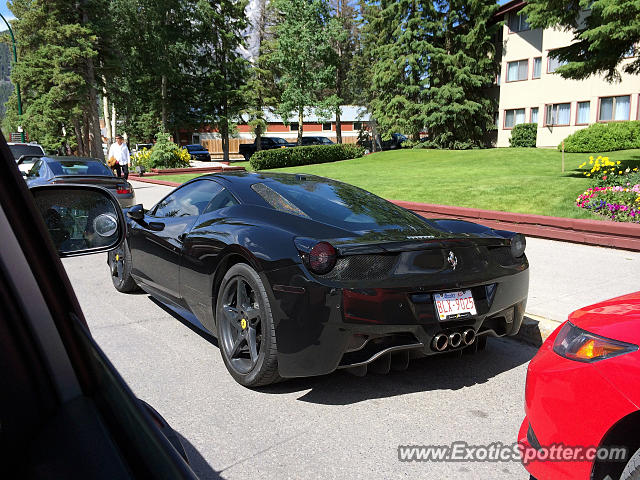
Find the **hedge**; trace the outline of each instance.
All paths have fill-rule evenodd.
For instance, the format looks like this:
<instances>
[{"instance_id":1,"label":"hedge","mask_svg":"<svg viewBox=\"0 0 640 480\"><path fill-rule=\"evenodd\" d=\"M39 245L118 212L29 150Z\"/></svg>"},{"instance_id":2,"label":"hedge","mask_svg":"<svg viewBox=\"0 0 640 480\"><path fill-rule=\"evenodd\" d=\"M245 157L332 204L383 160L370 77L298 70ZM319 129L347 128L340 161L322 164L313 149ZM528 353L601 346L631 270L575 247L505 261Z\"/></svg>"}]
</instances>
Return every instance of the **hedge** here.
<instances>
[{"instance_id":1,"label":"hedge","mask_svg":"<svg viewBox=\"0 0 640 480\"><path fill-rule=\"evenodd\" d=\"M250 159L250 165L255 170L260 170L333 162L361 157L364 153L364 147L351 144L337 144L335 145L326 145L304 146L266 150L262 150L253 154Z\"/></svg>"},{"instance_id":2,"label":"hedge","mask_svg":"<svg viewBox=\"0 0 640 480\"><path fill-rule=\"evenodd\" d=\"M619 150L635 149L640 148L640 121L624 121L604 124L594 124L584 129L580 130L569 136L564 140L566 152L575 153L596 153ZM558 149L562 149L562 144L559 144Z\"/></svg>"},{"instance_id":3,"label":"hedge","mask_svg":"<svg viewBox=\"0 0 640 480\"><path fill-rule=\"evenodd\" d=\"M514 126L511 132L511 136L509 141L511 147L536 147L537 135L537 130L538 126L537 123L522 123Z\"/></svg>"}]
</instances>

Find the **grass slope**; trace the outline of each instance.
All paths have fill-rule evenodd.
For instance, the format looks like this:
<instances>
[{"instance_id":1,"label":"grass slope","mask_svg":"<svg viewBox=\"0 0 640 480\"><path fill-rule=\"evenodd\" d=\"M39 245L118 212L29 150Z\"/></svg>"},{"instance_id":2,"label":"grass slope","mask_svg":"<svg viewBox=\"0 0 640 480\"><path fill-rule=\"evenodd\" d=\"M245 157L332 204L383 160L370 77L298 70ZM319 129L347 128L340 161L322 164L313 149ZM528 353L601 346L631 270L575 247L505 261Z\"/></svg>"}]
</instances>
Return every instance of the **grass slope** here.
<instances>
[{"instance_id":1,"label":"grass slope","mask_svg":"<svg viewBox=\"0 0 640 480\"><path fill-rule=\"evenodd\" d=\"M589 181L576 167L588 158L590 154L565 154L565 172L561 173L561 153L555 150L527 148L502 148L494 149L462 151L418 150L410 149L377 153L356 159L324 164L278 169L272 171L309 173L332 178L356 185L388 199L409 201L572 218L599 218L575 206L575 200L589 185ZM628 150L601 154L614 161L618 160L640 166L640 150ZM162 176L163 180L183 182L199 175ZM234 162L233 165L242 165L249 169L248 162Z\"/></svg>"}]
</instances>

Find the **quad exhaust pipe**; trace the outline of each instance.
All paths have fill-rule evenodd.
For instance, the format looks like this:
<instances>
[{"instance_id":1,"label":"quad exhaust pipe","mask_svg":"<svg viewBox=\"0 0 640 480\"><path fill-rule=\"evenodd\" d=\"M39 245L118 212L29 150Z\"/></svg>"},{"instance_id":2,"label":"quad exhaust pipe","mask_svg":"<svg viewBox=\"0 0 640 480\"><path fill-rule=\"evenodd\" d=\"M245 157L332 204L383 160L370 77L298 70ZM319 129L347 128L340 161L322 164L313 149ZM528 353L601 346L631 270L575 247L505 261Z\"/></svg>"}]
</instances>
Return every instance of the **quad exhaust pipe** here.
<instances>
[{"instance_id":1,"label":"quad exhaust pipe","mask_svg":"<svg viewBox=\"0 0 640 480\"><path fill-rule=\"evenodd\" d=\"M476 337L476 333L474 329L470 328L462 332L454 332L448 335L445 333L440 333L435 336L432 341L432 348L438 352L443 352L448 348L455 349L461 346L461 345L468 346L473 344Z\"/></svg>"}]
</instances>

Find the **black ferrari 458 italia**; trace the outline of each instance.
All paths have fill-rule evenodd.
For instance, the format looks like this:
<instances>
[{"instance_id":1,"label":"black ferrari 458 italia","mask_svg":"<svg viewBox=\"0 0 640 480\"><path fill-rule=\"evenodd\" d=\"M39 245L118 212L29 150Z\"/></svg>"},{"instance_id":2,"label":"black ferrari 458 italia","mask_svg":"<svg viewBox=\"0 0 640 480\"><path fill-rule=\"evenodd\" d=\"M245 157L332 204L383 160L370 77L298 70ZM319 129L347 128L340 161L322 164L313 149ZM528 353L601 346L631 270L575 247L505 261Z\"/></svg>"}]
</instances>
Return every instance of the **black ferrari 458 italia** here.
<instances>
[{"instance_id":1,"label":"black ferrari 458 italia","mask_svg":"<svg viewBox=\"0 0 640 480\"><path fill-rule=\"evenodd\" d=\"M357 187L313 175L235 172L200 177L180 186L148 211L137 205L126 210L128 233L122 247L108 255L114 285L122 293L141 288L184 318L211 332L218 340L224 362L232 376L244 386L266 385L283 378L326 374L343 367L365 374L368 367L378 372L406 368L410 358L465 349L483 348L487 336L515 335L520 327L527 299L529 273L524 236L463 221L424 218Z\"/></svg>"}]
</instances>

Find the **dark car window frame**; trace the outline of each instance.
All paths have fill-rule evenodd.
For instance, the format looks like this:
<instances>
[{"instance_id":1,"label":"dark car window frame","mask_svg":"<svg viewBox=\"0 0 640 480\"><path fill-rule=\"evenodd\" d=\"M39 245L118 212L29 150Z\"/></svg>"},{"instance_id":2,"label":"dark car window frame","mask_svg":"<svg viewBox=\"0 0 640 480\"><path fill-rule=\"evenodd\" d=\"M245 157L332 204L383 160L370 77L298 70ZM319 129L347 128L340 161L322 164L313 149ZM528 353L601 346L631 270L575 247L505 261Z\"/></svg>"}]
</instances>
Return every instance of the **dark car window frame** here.
<instances>
[{"instance_id":1,"label":"dark car window frame","mask_svg":"<svg viewBox=\"0 0 640 480\"><path fill-rule=\"evenodd\" d=\"M170 193L149 210L148 215L155 218L177 218L189 216L199 216L205 213L210 213L208 210L211 203L222 191L227 191L234 199L238 204L240 203L235 195L228 189L218 182L212 179L208 179L199 179L185 184ZM171 197L177 195L184 189L195 184L200 184L203 182L209 182L223 189L215 194L207 204L197 215L169 216L158 216L157 212L162 203Z\"/></svg>"}]
</instances>

